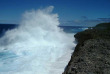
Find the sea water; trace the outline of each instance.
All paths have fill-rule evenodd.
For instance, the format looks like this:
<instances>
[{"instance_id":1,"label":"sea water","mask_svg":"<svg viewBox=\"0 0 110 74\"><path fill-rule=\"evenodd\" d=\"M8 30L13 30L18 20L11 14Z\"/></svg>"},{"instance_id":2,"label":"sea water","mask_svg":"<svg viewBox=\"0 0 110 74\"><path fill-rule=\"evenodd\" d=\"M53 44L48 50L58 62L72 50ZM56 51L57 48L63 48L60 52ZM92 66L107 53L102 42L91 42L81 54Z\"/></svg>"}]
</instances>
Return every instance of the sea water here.
<instances>
[{"instance_id":1,"label":"sea water","mask_svg":"<svg viewBox=\"0 0 110 74\"><path fill-rule=\"evenodd\" d=\"M54 13L52 13L53 7L54 6L51 6L44 9L34 10L26 12L25 13L21 22L20 25L13 29L9 30L6 31L0 39L0 74L63 74L61 73L65 71L64 70L69 61L76 45L74 42L75 41L74 36L75 33L83 30L84 29L80 27L60 26L59 27L60 23L58 18L58 14Z\"/></svg>"}]
</instances>

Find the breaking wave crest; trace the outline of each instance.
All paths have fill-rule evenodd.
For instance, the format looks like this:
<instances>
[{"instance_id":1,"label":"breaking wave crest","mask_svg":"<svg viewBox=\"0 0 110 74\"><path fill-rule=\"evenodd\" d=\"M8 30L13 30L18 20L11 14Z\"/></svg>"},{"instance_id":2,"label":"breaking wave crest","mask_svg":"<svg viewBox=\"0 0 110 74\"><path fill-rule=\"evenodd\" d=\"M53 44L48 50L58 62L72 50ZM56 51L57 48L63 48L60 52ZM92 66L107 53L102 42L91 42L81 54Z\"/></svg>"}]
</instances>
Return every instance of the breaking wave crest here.
<instances>
[{"instance_id":1,"label":"breaking wave crest","mask_svg":"<svg viewBox=\"0 0 110 74\"><path fill-rule=\"evenodd\" d=\"M58 15L53 13L52 12L52 11L54 7L52 6L51 6L44 9L34 10L26 12L25 13L23 17L23 19L21 23L17 28L10 30L9 29L1 39L0 37L0 74L62 74L62 73L68 62L70 60L71 52L73 52L73 50L70 50L76 45L73 43L74 39L73 34L68 34L64 32L62 32L64 31L57 26L59 26Z\"/></svg>"}]
</instances>

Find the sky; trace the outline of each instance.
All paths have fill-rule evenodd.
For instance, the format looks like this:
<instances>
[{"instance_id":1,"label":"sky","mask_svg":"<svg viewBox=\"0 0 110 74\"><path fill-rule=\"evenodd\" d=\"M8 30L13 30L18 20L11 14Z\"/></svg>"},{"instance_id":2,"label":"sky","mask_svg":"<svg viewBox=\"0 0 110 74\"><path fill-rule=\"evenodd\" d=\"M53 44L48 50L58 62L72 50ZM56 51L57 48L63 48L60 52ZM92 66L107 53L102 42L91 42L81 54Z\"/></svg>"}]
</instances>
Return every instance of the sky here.
<instances>
[{"instance_id":1,"label":"sky","mask_svg":"<svg viewBox=\"0 0 110 74\"><path fill-rule=\"evenodd\" d=\"M110 22L110 0L0 0L0 23L20 24L19 23L20 21L24 12L34 9L36 10L40 8L44 8L50 6L54 6L54 10L53 12L58 14L59 16L59 18L61 25L76 25L80 26L78 25L91 26L96 25L98 23L106 22Z\"/></svg>"}]
</instances>

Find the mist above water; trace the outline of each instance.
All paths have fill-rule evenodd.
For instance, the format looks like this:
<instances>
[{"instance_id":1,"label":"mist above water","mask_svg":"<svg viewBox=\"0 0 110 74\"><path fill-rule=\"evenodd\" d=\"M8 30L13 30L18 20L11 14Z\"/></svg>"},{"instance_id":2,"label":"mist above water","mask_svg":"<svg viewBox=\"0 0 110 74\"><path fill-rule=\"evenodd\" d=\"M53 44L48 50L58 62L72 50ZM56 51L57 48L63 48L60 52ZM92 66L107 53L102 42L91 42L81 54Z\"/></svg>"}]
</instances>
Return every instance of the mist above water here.
<instances>
[{"instance_id":1,"label":"mist above water","mask_svg":"<svg viewBox=\"0 0 110 74\"><path fill-rule=\"evenodd\" d=\"M62 74L63 71L70 59L71 55L72 51L73 52L72 48L76 45L72 42L74 41L73 34L68 34L64 32L63 31L63 30L58 27L60 23L59 24L58 14L56 14L52 13L54 7L52 6L51 6L44 9L34 10L26 12L25 13L21 22L20 26L17 28L7 31L3 37L1 38L0 39L0 54L3 54L1 55L0 56L0 74Z\"/></svg>"}]
</instances>

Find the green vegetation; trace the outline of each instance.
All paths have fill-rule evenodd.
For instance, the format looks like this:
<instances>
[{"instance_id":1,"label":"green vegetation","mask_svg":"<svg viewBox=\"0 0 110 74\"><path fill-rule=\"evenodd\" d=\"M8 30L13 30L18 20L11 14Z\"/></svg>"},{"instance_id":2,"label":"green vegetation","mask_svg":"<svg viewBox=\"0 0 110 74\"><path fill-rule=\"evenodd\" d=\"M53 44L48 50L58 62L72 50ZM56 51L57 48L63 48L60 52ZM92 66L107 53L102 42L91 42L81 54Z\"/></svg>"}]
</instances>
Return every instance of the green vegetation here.
<instances>
[{"instance_id":1,"label":"green vegetation","mask_svg":"<svg viewBox=\"0 0 110 74\"><path fill-rule=\"evenodd\" d=\"M78 39L78 42L84 42L85 40L92 39L109 39L110 41L110 23L103 23L99 24L94 27L92 28L94 29L88 29L82 32L77 33L75 36L76 39Z\"/></svg>"},{"instance_id":2,"label":"green vegetation","mask_svg":"<svg viewBox=\"0 0 110 74\"><path fill-rule=\"evenodd\" d=\"M101 23L97 25L93 28L96 29L103 29L110 30L110 23Z\"/></svg>"}]
</instances>

